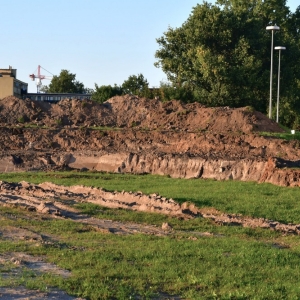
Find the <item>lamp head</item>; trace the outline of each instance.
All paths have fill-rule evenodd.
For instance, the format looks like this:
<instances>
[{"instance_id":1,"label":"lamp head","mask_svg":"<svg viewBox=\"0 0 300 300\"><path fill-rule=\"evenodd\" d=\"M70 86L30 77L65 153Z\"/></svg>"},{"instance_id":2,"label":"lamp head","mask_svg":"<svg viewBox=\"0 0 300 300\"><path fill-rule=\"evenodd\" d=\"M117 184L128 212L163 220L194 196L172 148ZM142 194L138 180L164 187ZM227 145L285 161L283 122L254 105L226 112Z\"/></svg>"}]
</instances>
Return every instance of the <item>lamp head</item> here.
<instances>
[{"instance_id":1,"label":"lamp head","mask_svg":"<svg viewBox=\"0 0 300 300\"><path fill-rule=\"evenodd\" d=\"M277 46L273 48L276 50L286 50L286 47L282 46Z\"/></svg>"},{"instance_id":2,"label":"lamp head","mask_svg":"<svg viewBox=\"0 0 300 300\"><path fill-rule=\"evenodd\" d=\"M267 25L266 30L272 30L270 31L275 30L280 30L280 27L276 25L272 26L268 26Z\"/></svg>"}]
</instances>

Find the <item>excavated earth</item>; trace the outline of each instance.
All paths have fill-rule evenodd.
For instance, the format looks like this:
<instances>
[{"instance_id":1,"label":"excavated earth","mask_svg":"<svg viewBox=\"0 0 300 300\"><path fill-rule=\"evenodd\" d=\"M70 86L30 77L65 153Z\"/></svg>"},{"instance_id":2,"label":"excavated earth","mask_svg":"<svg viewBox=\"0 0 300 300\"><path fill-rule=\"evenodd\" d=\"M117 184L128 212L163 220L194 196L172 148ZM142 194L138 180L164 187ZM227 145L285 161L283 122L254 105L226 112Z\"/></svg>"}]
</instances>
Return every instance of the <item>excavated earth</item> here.
<instances>
[{"instance_id":1,"label":"excavated earth","mask_svg":"<svg viewBox=\"0 0 300 300\"><path fill-rule=\"evenodd\" d=\"M299 141L288 141L272 137L263 137L260 132L283 132L278 125L259 112L253 111L249 107L232 109L227 107L210 108L197 104L183 104L178 101L163 103L158 100L152 100L128 95L113 97L102 105L88 100L64 100L56 104L28 100L22 100L12 97L5 98L0 103L0 172L61 169L66 168L84 169L110 172L142 174L146 173L166 175L183 178L211 178L219 180L233 179L247 181L268 182L283 186L299 186Z\"/></svg>"},{"instance_id":2,"label":"excavated earth","mask_svg":"<svg viewBox=\"0 0 300 300\"><path fill-rule=\"evenodd\" d=\"M66 99L55 104L38 101L22 100L11 96L0 101L0 172L77 169L110 172L143 174L148 173L180 178L207 178L219 180L237 180L263 182L292 187L300 185L299 141L295 140L290 141L262 135L263 132L283 132L278 124L248 107L232 109L228 107L208 108L196 103L186 105L178 101L164 102L127 95L114 97L103 104L98 104L89 100ZM299 234L299 226L284 227L278 223L266 220L253 220L238 216L200 211L193 207L178 204L172 199L166 199L158 195L129 194L124 192L118 194L82 187L66 188L52 185L49 193L49 185L29 188L20 183L6 188L9 183L0 183L0 205L34 206L33 210L50 213L63 211L56 200L55 193L66 195L71 193L73 197L113 208L121 208L162 213L182 218L188 218L198 216L208 217L218 223L231 223L252 227L265 227L292 233ZM40 199L52 196L54 200L47 204ZM24 199L29 195L31 199Z\"/></svg>"},{"instance_id":3,"label":"excavated earth","mask_svg":"<svg viewBox=\"0 0 300 300\"><path fill-rule=\"evenodd\" d=\"M279 126L264 115L248 107L232 109L228 107L209 108L198 104L183 104L178 101L164 102L128 95L115 97L102 104L98 104L89 100L66 99L54 104L8 97L0 101L0 172L12 172L60 170L73 169L123 173L167 175L178 178L207 178L219 180L235 180L265 182L283 186L300 186L300 155L299 142L295 140L289 141L262 135L263 132L284 132ZM217 224L229 224L253 228L258 227L279 231L283 234L300 234L300 224L282 224L273 220L249 218L245 216L223 213L213 209L200 209L189 203L180 204L175 201L156 194L146 195L140 192L109 192L102 189L80 186L65 187L49 183L36 185L25 182L11 183L1 181L0 186L0 206L16 207L27 210L29 215L42 215L48 218L65 218L88 225L98 231L108 234L132 234L139 233L157 235L169 235L175 233L168 223L164 223L161 228L155 226L103 220L80 214L73 205L80 202L89 202L109 207L161 213L184 219L199 217L209 218ZM33 257L20 253L0 254L0 265L8 261L21 266L26 266L38 272L53 272L62 276L69 276L68 272L45 262L40 258ZM75 299L56 289L45 294L20 288L0 288L0 299ZM54 243L53 238L39 235L20 228L0 228L0 239L26 239L40 243ZM189 239L196 239L200 236L211 236L210 232L176 232L178 234L190 234ZM161 295L160 299L181 299L176 297Z\"/></svg>"}]
</instances>

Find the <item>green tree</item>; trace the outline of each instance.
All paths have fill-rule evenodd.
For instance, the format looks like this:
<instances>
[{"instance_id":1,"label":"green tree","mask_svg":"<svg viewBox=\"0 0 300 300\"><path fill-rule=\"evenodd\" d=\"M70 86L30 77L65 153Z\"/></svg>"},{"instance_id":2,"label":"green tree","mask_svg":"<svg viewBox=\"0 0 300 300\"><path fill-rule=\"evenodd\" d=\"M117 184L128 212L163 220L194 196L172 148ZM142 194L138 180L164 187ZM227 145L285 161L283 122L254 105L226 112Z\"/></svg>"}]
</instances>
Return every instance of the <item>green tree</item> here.
<instances>
[{"instance_id":1,"label":"green tree","mask_svg":"<svg viewBox=\"0 0 300 300\"><path fill-rule=\"evenodd\" d=\"M124 94L134 94L147 97L149 93L149 84L142 74L138 74L136 77L136 75L132 75L128 77L128 79L123 82L122 87L121 85Z\"/></svg>"},{"instance_id":2,"label":"green tree","mask_svg":"<svg viewBox=\"0 0 300 300\"><path fill-rule=\"evenodd\" d=\"M51 83L47 86L43 87L43 91L45 92L54 93L85 93L85 91L84 84L76 80L76 74L71 74L68 70L61 70L61 71L59 76L53 76Z\"/></svg>"},{"instance_id":3,"label":"green tree","mask_svg":"<svg viewBox=\"0 0 300 300\"><path fill-rule=\"evenodd\" d=\"M159 88L153 88L151 98L158 97L159 97L160 100L164 102L172 100L179 100L187 103L190 102L194 102L194 98L193 93L190 89L184 86L180 87L178 86L174 86L172 83L168 82L164 82L162 81Z\"/></svg>"},{"instance_id":4,"label":"green tree","mask_svg":"<svg viewBox=\"0 0 300 300\"><path fill-rule=\"evenodd\" d=\"M93 94L94 93L94 89L90 88L84 88L84 93L87 94Z\"/></svg>"},{"instance_id":5,"label":"green tree","mask_svg":"<svg viewBox=\"0 0 300 300\"><path fill-rule=\"evenodd\" d=\"M210 106L228 105L236 107L250 105L265 113L268 106L270 66L270 47L271 35L264 29L271 23L280 25L281 31L275 34L275 43L286 46L287 50L282 57L281 96L284 102L289 103L288 107L296 113L297 107L291 103L291 98L295 98L299 94L300 62L300 26L299 9L293 14L286 5L286 0L218 0L215 5L205 2L194 7L187 21L179 28L170 28L157 40L159 47L155 55L157 59L155 66L161 67L174 87L184 87L192 91L194 99ZM276 65L274 62L274 83L277 77L276 72Z\"/></svg>"},{"instance_id":6,"label":"green tree","mask_svg":"<svg viewBox=\"0 0 300 300\"><path fill-rule=\"evenodd\" d=\"M111 85L107 85L97 86L99 85L95 84L95 89L93 93L92 94L92 100L98 102L98 103L102 103L113 97L117 95L122 95L122 88L116 85L112 86Z\"/></svg>"}]
</instances>

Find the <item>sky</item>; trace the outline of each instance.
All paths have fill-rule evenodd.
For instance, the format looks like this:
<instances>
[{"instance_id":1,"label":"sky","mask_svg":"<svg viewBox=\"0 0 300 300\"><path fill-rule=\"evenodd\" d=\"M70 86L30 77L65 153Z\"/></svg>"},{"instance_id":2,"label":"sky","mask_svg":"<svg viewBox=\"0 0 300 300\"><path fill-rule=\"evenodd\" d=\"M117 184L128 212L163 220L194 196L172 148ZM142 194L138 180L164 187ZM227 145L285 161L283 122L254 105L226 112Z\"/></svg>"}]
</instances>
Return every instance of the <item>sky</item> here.
<instances>
[{"instance_id":1,"label":"sky","mask_svg":"<svg viewBox=\"0 0 300 300\"><path fill-rule=\"evenodd\" d=\"M0 50L0 68L7 68L11 66L17 70L17 79L28 83L28 92L35 93L36 89L35 83L29 78L29 74L37 74L38 64L42 67L41 74L47 76L58 75L63 68L76 75L76 79L84 84L88 88L93 88L97 85L120 85L131 75L143 74L148 81L150 87L158 87L161 81L167 81L166 75L158 68L154 66L156 60L154 55L158 47L156 39L162 36L169 26L174 28L179 27L185 22L197 3L201 4L203 0L80 0L53 0L49 1L23 0L14 0L10 1L0 0L0 35L1 39ZM293 13L297 7L299 0L288 0L287 4ZM51 80L45 79L42 84L48 85Z\"/></svg>"}]
</instances>

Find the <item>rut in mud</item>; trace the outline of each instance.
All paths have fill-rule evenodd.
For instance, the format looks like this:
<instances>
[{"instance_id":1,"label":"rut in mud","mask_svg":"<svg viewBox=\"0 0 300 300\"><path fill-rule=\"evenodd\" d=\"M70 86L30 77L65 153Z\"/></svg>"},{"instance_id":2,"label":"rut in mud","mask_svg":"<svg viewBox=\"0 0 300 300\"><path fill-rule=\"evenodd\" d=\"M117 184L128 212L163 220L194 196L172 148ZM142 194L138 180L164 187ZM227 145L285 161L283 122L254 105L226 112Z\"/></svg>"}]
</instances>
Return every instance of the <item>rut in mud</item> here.
<instances>
[{"instance_id":1,"label":"rut in mud","mask_svg":"<svg viewBox=\"0 0 300 300\"><path fill-rule=\"evenodd\" d=\"M93 203L102 206L117 209L128 209L136 211L159 213L186 220L197 217L210 219L219 225L232 225L253 228L258 227L278 231L284 234L300 235L300 224L283 224L279 222L262 218L257 219L235 214L230 214L222 213L214 209L202 209L198 208L193 204L187 202L180 204L172 199L165 198L157 194L146 195L141 192L111 192L98 188L82 186L75 186L67 187L47 182L37 185L25 182L15 183L9 183L1 181L0 184L0 205L8 207L21 208L31 212L35 212L46 215L53 218L67 218L79 222L90 225L103 232L107 232L119 234L125 234L142 233L156 235L164 235L170 233L171 228L166 227L158 228L155 226L132 224L128 224L106 220L101 220L79 214L77 210L72 206L77 203ZM204 234L202 233L192 233L195 234Z\"/></svg>"}]
</instances>

